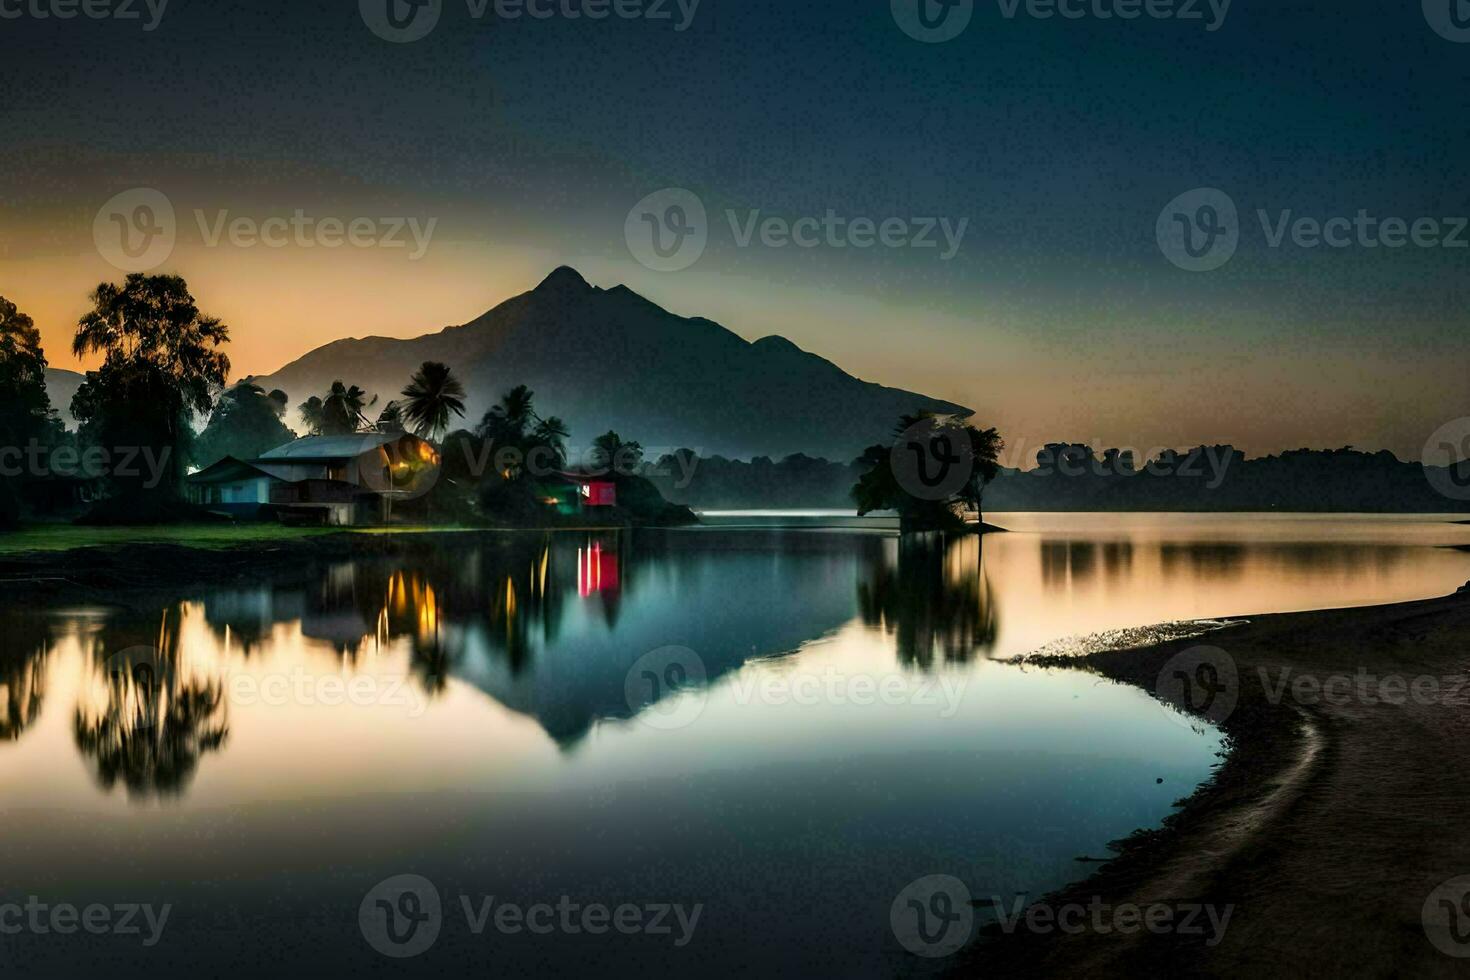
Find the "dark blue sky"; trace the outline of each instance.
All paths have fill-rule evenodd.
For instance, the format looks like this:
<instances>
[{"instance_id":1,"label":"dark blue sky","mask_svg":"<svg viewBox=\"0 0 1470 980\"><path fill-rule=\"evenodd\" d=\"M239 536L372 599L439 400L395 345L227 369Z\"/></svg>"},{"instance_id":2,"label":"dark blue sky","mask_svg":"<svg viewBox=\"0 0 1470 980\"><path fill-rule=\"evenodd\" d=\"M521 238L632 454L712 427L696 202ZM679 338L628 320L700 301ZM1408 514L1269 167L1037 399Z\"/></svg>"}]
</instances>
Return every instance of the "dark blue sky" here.
<instances>
[{"instance_id":1,"label":"dark blue sky","mask_svg":"<svg viewBox=\"0 0 1470 980\"><path fill-rule=\"evenodd\" d=\"M1439 424L1465 413L1468 248L1271 248L1256 215L1418 217L1469 216L1470 47L1435 34L1418 2L1235 0L1218 31L1199 21L1005 18L999 0L977 2L970 27L947 43L921 44L899 29L888 0L702 0L687 31L672 0L669 20L472 19L464 0L447 0L436 30L415 43L389 44L368 30L356 1L171 0L153 32L132 21L0 19L5 138L0 153L0 291L35 312L57 362L86 288L110 271L89 251L93 216L109 196L139 185L163 189L180 212L179 246L168 263L236 327L237 366L264 372L331 338L372 333L411 335L470 318L565 260L605 287L620 281L683 313L709 315L750 338L780 332L862 376L962 400L1027 444L1059 438L1139 445L1231 441L1255 451L1353 443L1413 457ZM262 216L300 209L341 216L401 214L438 218L433 250L417 263L347 249L301 256L200 248L193 210ZM931 249L739 246L725 212L768 215L969 220L952 260ZM1221 188L1240 209L1239 252L1215 272L1183 272L1162 255L1154 224L1169 200L1196 187ZM708 247L693 267L655 273L632 260L623 221L638 200L666 186L690 189L709 210ZM28 9L42 0L0 0L0 10Z\"/></svg>"}]
</instances>

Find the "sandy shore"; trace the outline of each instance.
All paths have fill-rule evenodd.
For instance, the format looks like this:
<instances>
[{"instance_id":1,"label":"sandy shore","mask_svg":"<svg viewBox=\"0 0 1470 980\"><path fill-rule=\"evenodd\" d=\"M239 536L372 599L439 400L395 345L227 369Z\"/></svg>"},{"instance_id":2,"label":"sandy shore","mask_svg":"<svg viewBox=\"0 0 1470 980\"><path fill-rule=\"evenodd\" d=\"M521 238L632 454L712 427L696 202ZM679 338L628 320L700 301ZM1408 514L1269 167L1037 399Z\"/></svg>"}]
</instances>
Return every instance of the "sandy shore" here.
<instances>
[{"instance_id":1,"label":"sandy shore","mask_svg":"<svg viewBox=\"0 0 1470 980\"><path fill-rule=\"evenodd\" d=\"M1223 677L1211 710L1233 747L1214 779L1189 798L1161 829L1136 835L1090 878L1041 901L1054 910L1069 902L1103 907L1206 904L1233 907L1222 939L1171 932L1044 929L986 929L960 957L960 972L1037 976L1135 975L1220 976L1470 976L1470 959L1453 958L1430 941L1422 917L1427 902L1440 884L1470 869L1470 594L1397 605L1259 617L1208 635L1142 649L1095 654L1074 665L1176 700L1159 676L1178 677L1179 654L1205 644L1225 652L1198 657L1214 664L1205 678ZM1195 657L1185 657L1185 676L1197 676ZM1235 706L1220 720L1233 681ZM1470 934L1469 901L1458 924Z\"/></svg>"}]
</instances>

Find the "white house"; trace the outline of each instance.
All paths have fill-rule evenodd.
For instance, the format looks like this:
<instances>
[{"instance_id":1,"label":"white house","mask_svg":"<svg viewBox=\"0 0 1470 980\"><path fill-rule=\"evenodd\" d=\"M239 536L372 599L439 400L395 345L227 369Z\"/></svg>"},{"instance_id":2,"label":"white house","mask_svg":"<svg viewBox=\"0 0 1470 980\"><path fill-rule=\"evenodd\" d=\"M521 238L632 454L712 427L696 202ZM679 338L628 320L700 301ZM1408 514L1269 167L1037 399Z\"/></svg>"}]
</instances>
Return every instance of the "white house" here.
<instances>
[{"instance_id":1,"label":"white house","mask_svg":"<svg viewBox=\"0 0 1470 980\"><path fill-rule=\"evenodd\" d=\"M306 437L276 448L249 462L228 457L187 478L190 501L213 511L246 518L277 516L283 519L342 526L386 521L391 513L391 501L421 494L423 480L436 476L441 457L429 442L408 433L366 433L350 435Z\"/></svg>"}]
</instances>

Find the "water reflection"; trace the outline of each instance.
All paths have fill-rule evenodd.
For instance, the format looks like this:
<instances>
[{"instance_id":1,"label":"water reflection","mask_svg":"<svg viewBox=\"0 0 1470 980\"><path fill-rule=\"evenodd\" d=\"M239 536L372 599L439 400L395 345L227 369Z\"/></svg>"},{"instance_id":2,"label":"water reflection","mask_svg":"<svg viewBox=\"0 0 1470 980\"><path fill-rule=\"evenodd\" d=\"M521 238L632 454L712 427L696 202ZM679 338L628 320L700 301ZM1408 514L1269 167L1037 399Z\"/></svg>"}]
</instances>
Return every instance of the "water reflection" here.
<instances>
[{"instance_id":1,"label":"water reflection","mask_svg":"<svg viewBox=\"0 0 1470 980\"><path fill-rule=\"evenodd\" d=\"M676 644L698 651L711 686L753 661L789 656L854 619L888 639L899 666L928 672L1026 652L1063 636L1160 621L1352 601L1354 588L1370 601L1436 592L1431 578L1457 584L1467 572L1466 555L1360 540L1249 541L1224 535L1038 533L991 536L824 534L791 530L505 535L472 547L422 550L408 559L337 562L302 569L252 588L201 589L151 616L128 609L4 612L0 668L0 742L20 740L46 706L51 647L58 635L75 639L87 656L89 677L74 705L73 740L104 790L123 785L131 797L176 796L186 790L202 759L223 749L231 731L225 684L257 658L296 645L312 671L352 674L402 652L408 678L431 705L458 680L537 722L563 751L574 751L599 724L625 721L644 706L630 705L624 685L630 665L650 650ZM201 621L212 642L182 641L184 620ZM147 675L128 653L146 651Z\"/></svg>"},{"instance_id":2,"label":"water reflection","mask_svg":"<svg viewBox=\"0 0 1470 980\"><path fill-rule=\"evenodd\" d=\"M921 668L931 668L937 663L966 663L991 649L998 631L997 611L984 563L983 539L976 536L948 536L938 533L903 535L871 563L857 590L858 605L865 623L894 636L899 662Z\"/></svg>"},{"instance_id":3,"label":"water reflection","mask_svg":"<svg viewBox=\"0 0 1470 980\"><path fill-rule=\"evenodd\" d=\"M208 668L186 653L180 643L178 626L183 607L173 606L156 622L122 610L104 618L85 638L93 667L74 710L73 731L76 747L91 764L97 784L108 792L121 782L133 798L177 796L187 788L203 756L221 749L229 733L223 674L218 667Z\"/></svg>"}]
</instances>

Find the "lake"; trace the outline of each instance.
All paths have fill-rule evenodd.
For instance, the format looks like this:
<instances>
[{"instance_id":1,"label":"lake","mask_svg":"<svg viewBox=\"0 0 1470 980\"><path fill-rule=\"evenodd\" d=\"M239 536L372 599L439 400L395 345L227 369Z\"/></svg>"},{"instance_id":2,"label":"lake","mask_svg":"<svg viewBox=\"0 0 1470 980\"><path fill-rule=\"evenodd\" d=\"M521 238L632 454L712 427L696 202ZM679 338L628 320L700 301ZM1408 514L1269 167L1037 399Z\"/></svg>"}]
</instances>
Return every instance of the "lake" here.
<instances>
[{"instance_id":1,"label":"lake","mask_svg":"<svg viewBox=\"0 0 1470 980\"><path fill-rule=\"evenodd\" d=\"M990 515L1014 532L978 539L900 538L880 524L786 515L717 515L714 526L680 531L507 533L469 547L423 547L396 559L309 564L258 582L69 607L0 609L1 933L5 962L20 974L207 975L215 971L541 975L591 970L614 975L821 973L866 976L935 972L946 961L910 956L889 924L896 898L918 878L951 874L976 896L1038 894L1084 876L1112 840L1158 822L1212 770L1220 738L1140 692L1073 671L1026 668L1008 661L1035 650L1084 650L1080 637L1167 622L1404 600L1451 592L1470 578L1470 530L1436 517ZM86 915L122 917L134 905L137 933L86 929ZM48 922L11 936L7 915Z\"/></svg>"}]
</instances>

